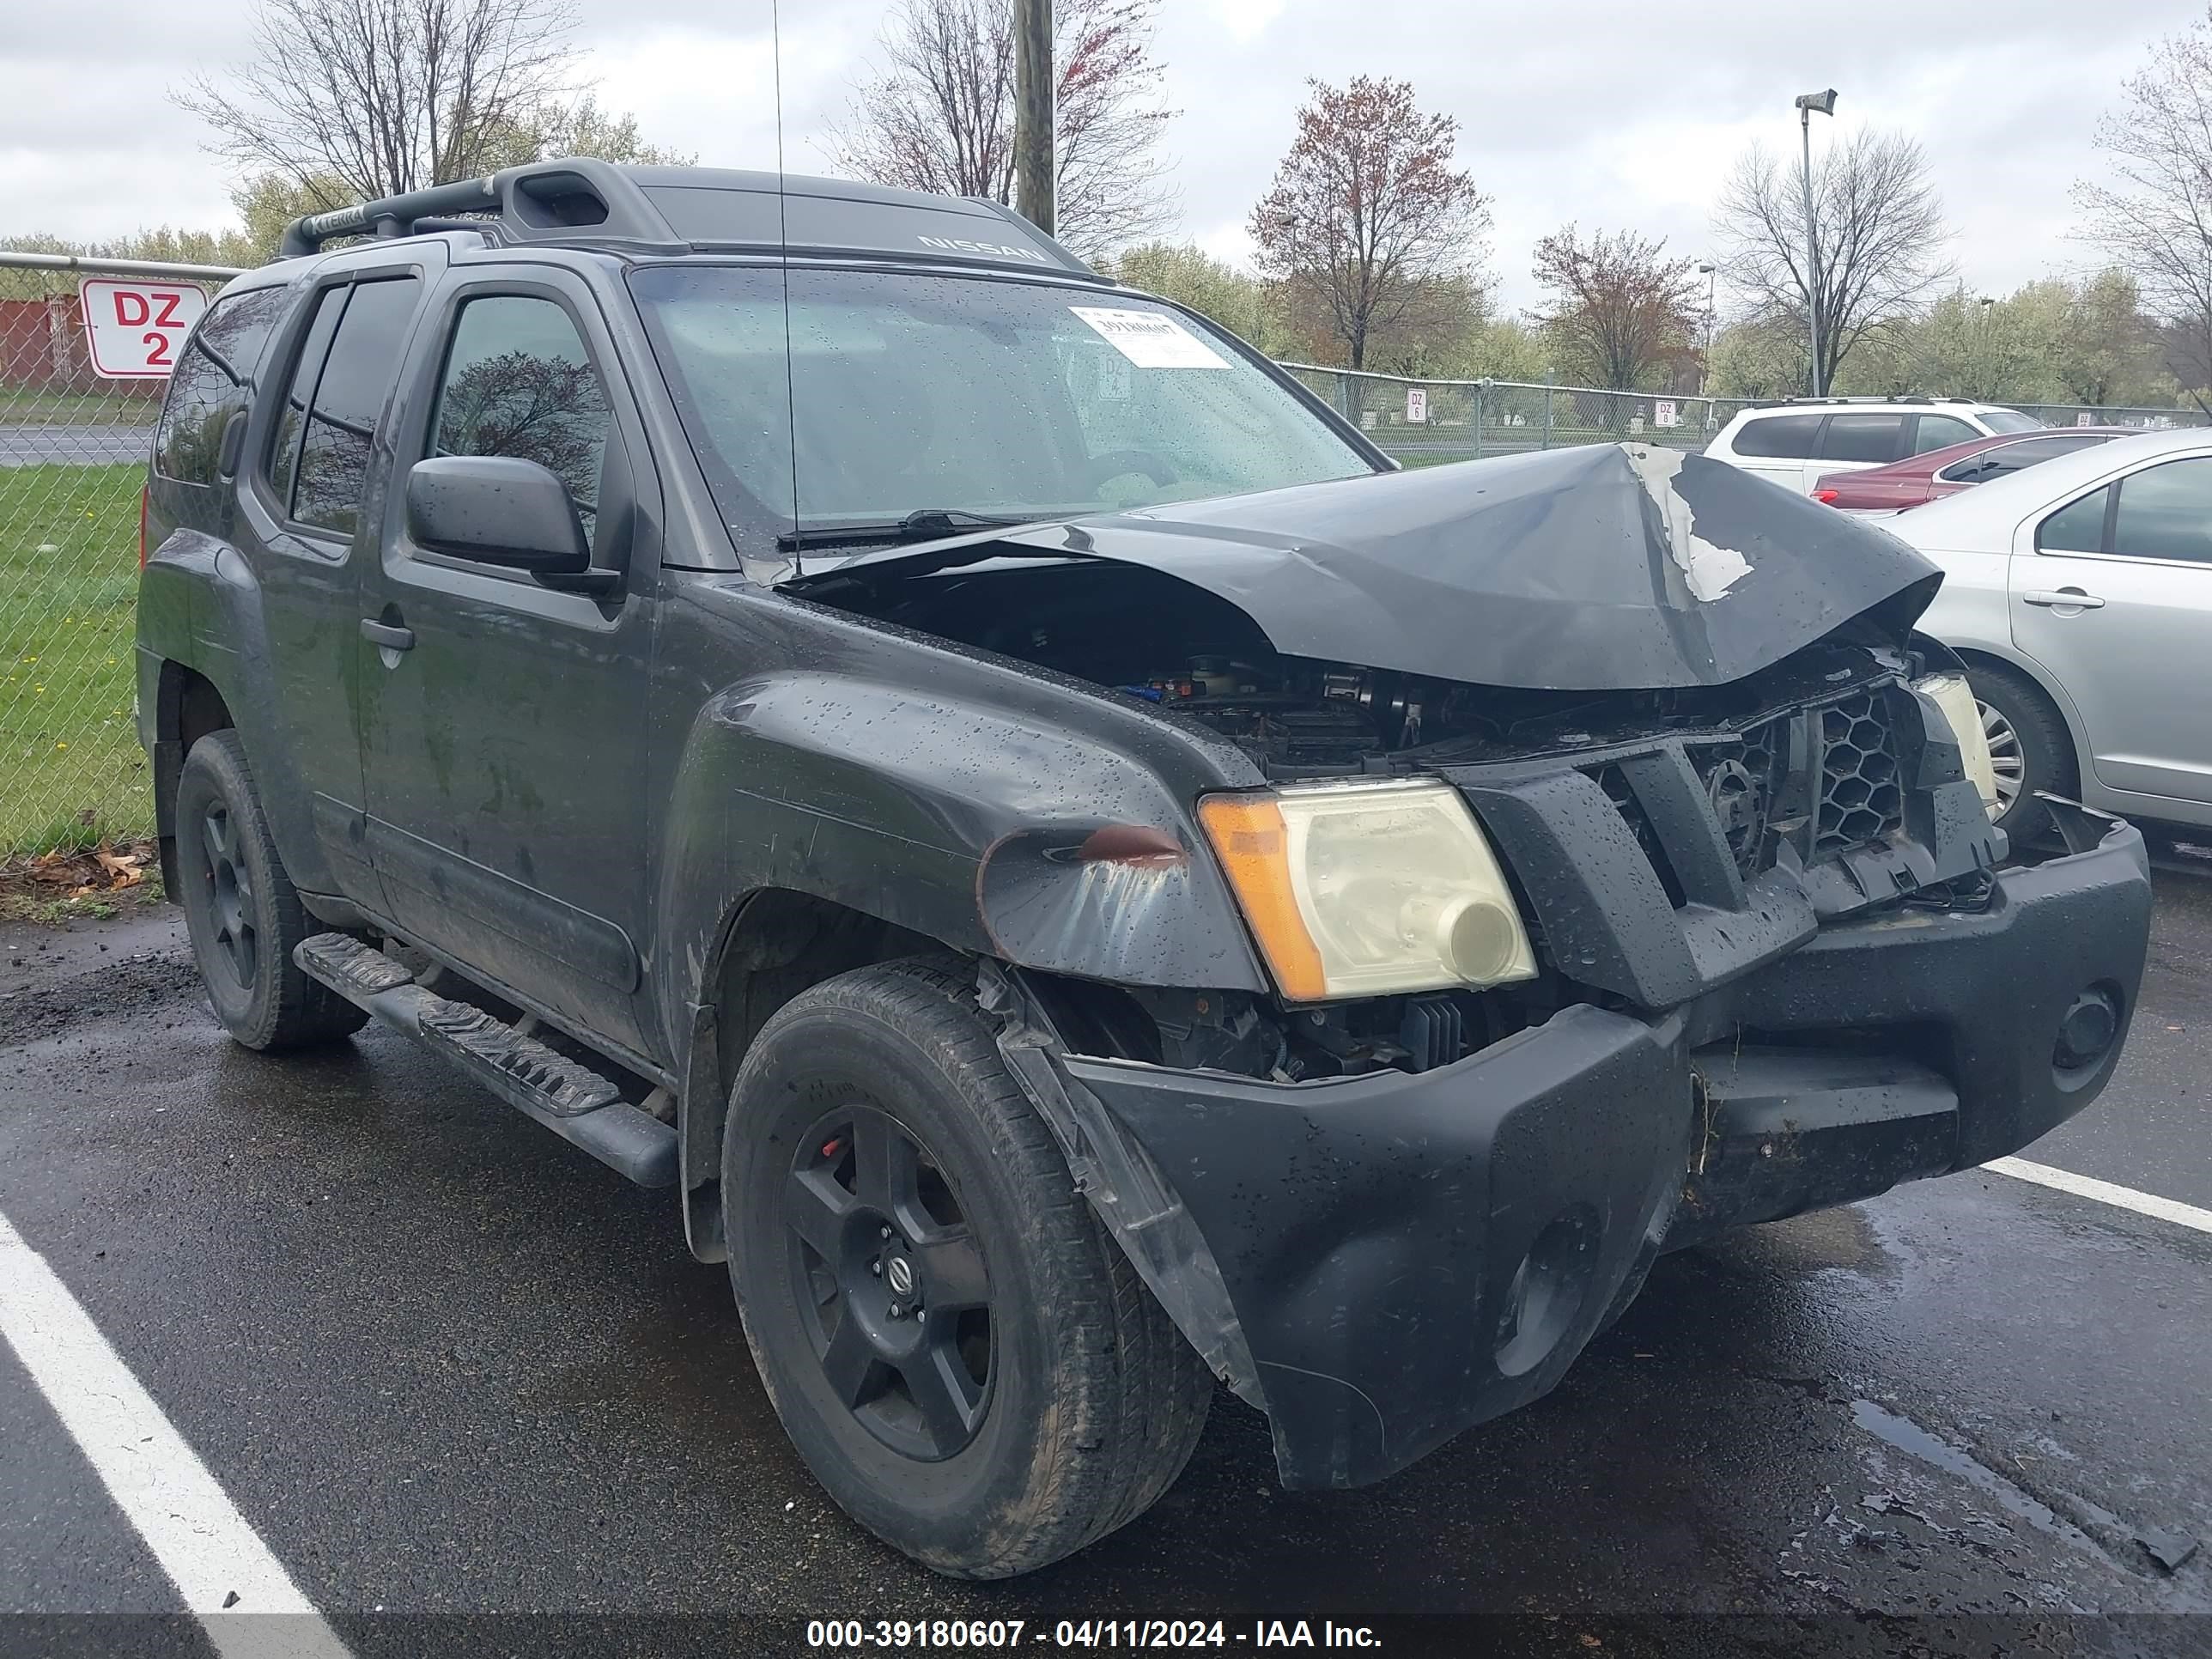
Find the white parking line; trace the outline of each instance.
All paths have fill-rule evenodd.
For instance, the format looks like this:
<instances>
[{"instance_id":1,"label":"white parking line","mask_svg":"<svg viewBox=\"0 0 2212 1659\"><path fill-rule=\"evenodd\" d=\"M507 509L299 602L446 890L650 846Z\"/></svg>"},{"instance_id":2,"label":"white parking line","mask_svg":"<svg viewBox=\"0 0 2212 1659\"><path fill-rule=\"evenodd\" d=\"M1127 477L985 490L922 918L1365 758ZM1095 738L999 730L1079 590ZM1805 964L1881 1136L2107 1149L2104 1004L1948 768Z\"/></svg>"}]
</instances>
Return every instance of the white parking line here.
<instances>
[{"instance_id":1,"label":"white parking line","mask_svg":"<svg viewBox=\"0 0 2212 1659\"><path fill-rule=\"evenodd\" d=\"M0 1332L224 1659L347 1659L347 1650L48 1265L0 1214Z\"/></svg>"},{"instance_id":2,"label":"white parking line","mask_svg":"<svg viewBox=\"0 0 2212 1659\"><path fill-rule=\"evenodd\" d=\"M2015 1178L2118 1206L2212 1235L2212 1211L2053 1167L2010 1157L2002 1157L1980 1167Z\"/></svg>"}]
</instances>

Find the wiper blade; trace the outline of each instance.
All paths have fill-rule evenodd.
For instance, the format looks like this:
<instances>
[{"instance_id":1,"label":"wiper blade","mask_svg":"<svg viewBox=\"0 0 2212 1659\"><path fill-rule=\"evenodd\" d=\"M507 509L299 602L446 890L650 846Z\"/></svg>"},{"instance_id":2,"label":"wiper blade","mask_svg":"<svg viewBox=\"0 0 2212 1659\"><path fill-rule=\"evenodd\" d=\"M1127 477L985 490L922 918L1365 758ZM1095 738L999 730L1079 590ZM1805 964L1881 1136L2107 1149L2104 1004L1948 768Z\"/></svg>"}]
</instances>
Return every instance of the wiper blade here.
<instances>
[{"instance_id":1,"label":"wiper blade","mask_svg":"<svg viewBox=\"0 0 2212 1659\"><path fill-rule=\"evenodd\" d=\"M809 548L931 540L955 536L970 531L1012 526L1034 521L1025 519L981 514L957 509L925 508L910 513L897 520L862 523L837 523L800 526L777 538L780 550L796 551Z\"/></svg>"}]
</instances>

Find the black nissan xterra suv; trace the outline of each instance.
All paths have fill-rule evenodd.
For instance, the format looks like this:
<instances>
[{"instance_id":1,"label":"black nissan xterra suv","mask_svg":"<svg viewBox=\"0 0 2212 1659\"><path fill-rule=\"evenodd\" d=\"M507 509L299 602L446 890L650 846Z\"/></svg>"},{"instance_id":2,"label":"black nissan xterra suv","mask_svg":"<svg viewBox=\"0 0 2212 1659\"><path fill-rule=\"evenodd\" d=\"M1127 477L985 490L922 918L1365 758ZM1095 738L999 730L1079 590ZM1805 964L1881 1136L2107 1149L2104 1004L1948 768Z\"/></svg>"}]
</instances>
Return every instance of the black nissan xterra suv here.
<instances>
[{"instance_id":1,"label":"black nissan xterra suv","mask_svg":"<svg viewBox=\"0 0 2212 1659\"><path fill-rule=\"evenodd\" d=\"M941 1571L1007 1576L1062 1557L1145 1511L1188 1457L1218 1378L1267 1414L1286 1486L1370 1483L1550 1389L1667 1249L1976 1164L2031 1142L2094 1098L2114 1067L2143 969L2150 896L2141 838L2121 822L2054 801L2063 848L2022 864L1989 821L1990 762L1958 660L1912 629L1941 577L1886 533L1721 464L1634 445L1592 445L1402 473L1321 401L1204 319L1104 281L1003 208L840 183L579 161L538 165L299 222L280 261L231 283L198 325L162 411L147 496L137 672L163 854L217 1017L249 1048L299 1048L382 1018L631 1180L673 1191L692 1250L727 1266L761 1378L808 1466L856 1520Z\"/></svg>"}]
</instances>

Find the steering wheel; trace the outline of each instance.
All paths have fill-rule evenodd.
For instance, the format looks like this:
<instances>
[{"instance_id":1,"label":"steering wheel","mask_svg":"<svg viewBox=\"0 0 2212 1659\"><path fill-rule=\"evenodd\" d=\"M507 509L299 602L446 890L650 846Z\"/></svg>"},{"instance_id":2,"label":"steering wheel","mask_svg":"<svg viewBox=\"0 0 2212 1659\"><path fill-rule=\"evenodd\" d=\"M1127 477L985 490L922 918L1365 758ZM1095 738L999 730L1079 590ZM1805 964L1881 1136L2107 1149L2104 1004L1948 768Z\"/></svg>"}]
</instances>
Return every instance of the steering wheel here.
<instances>
[{"instance_id":1,"label":"steering wheel","mask_svg":"<svg viewBox=\"0 0 2212 1659\"><path fill-rule=\"evenodd\" d=\"M1091 459L1085 484L1095 492L1113 478L1132 473L1140 473L1157 485L1165 486L1174 482L1176 476L1171 464L1157 452L1132 448L1115 451Z\"/></svg>"}]
</instances>

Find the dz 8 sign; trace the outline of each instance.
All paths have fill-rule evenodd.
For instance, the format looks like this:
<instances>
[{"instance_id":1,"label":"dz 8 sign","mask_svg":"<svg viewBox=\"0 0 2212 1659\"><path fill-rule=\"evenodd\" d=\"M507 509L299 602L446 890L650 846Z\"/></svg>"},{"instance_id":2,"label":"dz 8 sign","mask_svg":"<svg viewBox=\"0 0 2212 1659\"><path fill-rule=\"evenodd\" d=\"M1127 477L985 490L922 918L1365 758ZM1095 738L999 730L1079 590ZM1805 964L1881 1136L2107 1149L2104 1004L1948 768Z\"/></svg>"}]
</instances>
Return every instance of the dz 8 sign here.
<instances>
[{"instance_id":1,"label":"dz 8 sign","mask_svg":"<svg viewBox=\"0 0 2212 1659\"><path fill-rule=\"evenodd\" d=\"M208 305L204 290L190 284L88 280L82 284L81 299L88 354L96 374L106 378L165 378L172 373L185 336Z\"/></svg>"}]
</instances>

